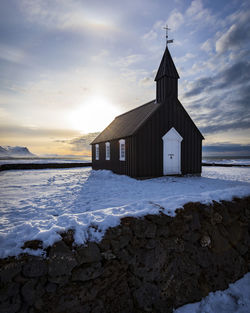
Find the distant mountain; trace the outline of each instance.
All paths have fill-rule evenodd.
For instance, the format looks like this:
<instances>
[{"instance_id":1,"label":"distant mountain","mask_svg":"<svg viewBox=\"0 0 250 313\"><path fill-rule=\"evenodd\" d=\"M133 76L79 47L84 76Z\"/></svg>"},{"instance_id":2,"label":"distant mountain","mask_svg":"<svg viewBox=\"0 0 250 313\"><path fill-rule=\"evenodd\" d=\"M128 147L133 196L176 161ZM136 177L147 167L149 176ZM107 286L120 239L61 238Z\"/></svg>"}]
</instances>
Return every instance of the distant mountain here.
<instances>
[{"instance_id":1,"label":"distant mountain","mask_svg":"<svg viewBox=\"0 0 250 313\"><path fill-rule=\"evenodd\" d=\"M27 147L14 146L16 147L6 146L4 147L0 146L0 157L34 157L35 155L30 152Z\"/></svg>"},{"instance_id":2,"label":"distant mountain","mask_svg":"<svg viewBox=\"0 0 250 313\"><path fill-rule=\"evenodd\" d=\"M0 145L0 156L8 156L8 152L2 147Z\"/></svg>"}]
</instances>

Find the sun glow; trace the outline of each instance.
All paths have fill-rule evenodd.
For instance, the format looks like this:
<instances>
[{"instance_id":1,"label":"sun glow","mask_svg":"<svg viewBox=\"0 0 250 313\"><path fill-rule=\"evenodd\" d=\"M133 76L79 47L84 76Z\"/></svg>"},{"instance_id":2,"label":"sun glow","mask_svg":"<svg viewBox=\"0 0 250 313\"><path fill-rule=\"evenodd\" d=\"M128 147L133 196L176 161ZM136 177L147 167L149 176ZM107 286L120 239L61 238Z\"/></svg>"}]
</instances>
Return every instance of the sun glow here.
<instances>
[{"instance_id":1,"label":"sun glow","mask_svg":"<svg viewBox=\"0 0 250 313\"><path fill-rule=\"evenodd\" d=\"M75 109L69 116L71 125L73 129L80 131L82 133L87 133L99 131L103 130L114 118L116 116L120 114L120 112L118 108L111 104L108 100L103 97L97 96L88 98L85 102L84 100L84 104Z\"/></svg>"}]
</instances>

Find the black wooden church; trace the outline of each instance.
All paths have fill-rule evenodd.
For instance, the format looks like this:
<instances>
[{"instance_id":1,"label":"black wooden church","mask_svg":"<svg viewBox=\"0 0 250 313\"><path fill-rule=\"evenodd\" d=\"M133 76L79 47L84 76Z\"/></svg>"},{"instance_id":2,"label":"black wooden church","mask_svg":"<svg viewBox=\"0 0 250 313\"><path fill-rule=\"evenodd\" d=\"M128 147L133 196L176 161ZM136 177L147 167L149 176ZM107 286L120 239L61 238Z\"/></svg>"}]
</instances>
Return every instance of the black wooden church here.
<instances>
[{"instance_id":1,"label":"black wooden church","mask_svg":"<svg viewBox=\"0 0 250 313\"><path fill-rule=\"evenodd\" d=\"M92 165L93 169L107 169L119 174L124 174L133 177L155 177L165 175L188 174L201 174L201 164L202 142L203 136L190 117L178 99L178 82L179 76L167 46L166 48L155 79L156 83L156 99L116 117L95 139L92 143Z\"/></svg>"}]
</instances>

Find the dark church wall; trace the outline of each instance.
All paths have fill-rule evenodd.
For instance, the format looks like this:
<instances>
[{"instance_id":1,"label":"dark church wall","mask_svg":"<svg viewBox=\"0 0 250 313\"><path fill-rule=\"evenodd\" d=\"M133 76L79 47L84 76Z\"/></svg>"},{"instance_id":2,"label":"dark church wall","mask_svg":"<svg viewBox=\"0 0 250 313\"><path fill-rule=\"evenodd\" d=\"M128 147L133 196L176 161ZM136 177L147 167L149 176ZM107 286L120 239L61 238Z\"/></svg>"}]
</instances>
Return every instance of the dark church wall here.
<instances>
[{"instance_id":1,"label":"dark church wall","mask_svg":"<svg viewBox=\"0 0 250 313\"><path fill-rule=\"evenodd\" d=\"M126 141L126 161L119 161L119 140L114 140L110 141L110 149L111 155L110 160L105 160L105 142L99 143L99 160L95 160L95 145L92 146L92 159L93 169L104 169L111 170L115 173L128 175L132 177L155 177L163 175L163 142L162 138L173 126L183 138L181 145L181 168L182 174L197 174L201 173L201 159L202 143L201 136L199 132L185 110L176 98L169 98L147 121L139 130L135 136L124 138Z\"/></svg>"},{"instance_id":2,"label":"dark church wall","mask_svg":"<svg viewBox=\"0 0 250 313\"><path fill-rule=\"evenodd\" d=\"M178 80L164 76L158 82L157 80L156 89L156 98L158 103L165 101L166 98L170 96L177 97L178 95Z\"/></svg>"},{"instance_id":3,"label":"dark church wall","mask_svg":"<svg viewBox=\"0 0 250 313\"><path fill-rule=\"evenodd\" d=\"M152 116L138 132L136 136L137 146L137 177L147 177L162 176L162 165L163 161L162 144L160 135L162 127L161 122L160 111L162 110L157 110Z\"/></svg>"},{"instance_id":4,"label":"dark church wall","mask_svg":"<svg viewBox=\"0 0 250 313\"><path fill-rule=\"evenodd\" d=\"M198 130L192 121L189 116L176 97L169 97L164 104L159 107L138 131L134 136L121 138L126 140L126 161L119 161L119 139L110 141L110 151L111 155L110 160L105 160L105 142L99 143L99 160L95 160L95 145L92 146L92 159L93 169L104 169L111 170L115 173L120 174L124 174L133 177L157 177L163 175L163 142L162 138L173 126L183 138L181 145L181 170L182 174L197 174L201 173L201 162L202 138Z\"/></svg>"},{"instance_id":5,"label":"dark church wall","mask_svg":"<svg viewBox=\"0 0 250 313\"><path fill-rule=\"evenodd\" d=\"M96 170L100 169L104 169L111 170L115 173L128 175L132 177L137 177L136 170L136 146L134 137L120 138L125 140L125 150L126 148L125 157L125 161L119 161L119 139L110 141L110 160L106 160L105 142L99 143L99 160L95 160L95 145L92 145L92 168Z\"/></svg>"},{"instance_id":6,"label":"dark church wall","mask_svg":"<svg viewBox=\"0 0 250 313\"><path fill-rule=\"evenodd\" d=\"M183 138L181 146L181 168L182 174L197 174L201 173L201 136L197 129L182 106L176 98L168 98L166 102L161 106L139 130L136 135L137 147L137 166L138 168L137 177L155 177L163 175L163 142L162 138L173 126Z\"/></svg>"}]
</instances>

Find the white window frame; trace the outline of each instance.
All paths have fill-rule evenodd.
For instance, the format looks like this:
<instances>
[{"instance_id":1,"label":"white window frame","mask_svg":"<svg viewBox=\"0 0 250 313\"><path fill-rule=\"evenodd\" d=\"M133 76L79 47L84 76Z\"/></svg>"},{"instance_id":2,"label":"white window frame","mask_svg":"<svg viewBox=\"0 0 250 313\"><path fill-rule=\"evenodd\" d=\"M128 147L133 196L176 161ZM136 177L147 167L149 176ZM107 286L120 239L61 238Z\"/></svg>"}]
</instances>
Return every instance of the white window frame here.
<instances>
[{"instance_id":1,"label":"white window frame","mask_svg":"<svg viewBox=\"0 0 250 313\"><path fill-rule=\"evenodd\" d=\"M99 144L96 144L95 147L95 160L99 160Z\"/></svg>"},{"instance_id":2,"label":"white window frame","mask_svg":"<svg viewBox=\"0 0 250 313\"><path fill-rule=\"evenodd\" d=\"M119 142L119 160L121 161L125 161L126 159L126 150L125 139L120 139ZM122 151L123 149L124 146L124 151Z\"/></svg>"},{"instance_id":3,"label":"white window frame","mask_svg":"<svg viewBox=\"0 0 250 313\"><path fill-rule=\"evenodd\" d=\"M110 160L110 142L106 142L105 144L105 148L107 149L105 149L106 153L106 160Z\"/></svg>"}]
</instances>

